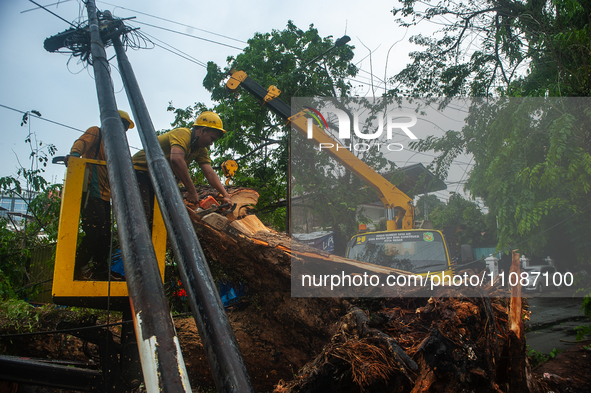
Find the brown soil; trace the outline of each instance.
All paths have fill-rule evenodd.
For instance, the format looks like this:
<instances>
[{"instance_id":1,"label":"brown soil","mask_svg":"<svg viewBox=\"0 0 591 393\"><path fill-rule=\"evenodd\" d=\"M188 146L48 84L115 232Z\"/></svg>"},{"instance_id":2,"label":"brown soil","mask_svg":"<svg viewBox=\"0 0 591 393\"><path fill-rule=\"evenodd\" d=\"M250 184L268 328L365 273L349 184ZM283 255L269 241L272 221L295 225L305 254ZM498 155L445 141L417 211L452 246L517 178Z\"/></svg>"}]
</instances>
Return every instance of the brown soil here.
<instances>
[{"instance_id":1,"label":"brown soil","mask_svg":"<svg viewBox=\"0 0 591 393\"><path fill-rule=\"evenodd\" d=\"M232 308L228 311L229 318L233 328L253 386L260 392L271 392L279 380L291 380L300 368L320 351L329 338L323 335L316 335L312 332L308 335L303 335L298 328L287 329L279 323L271 310L266 310L264 305L256 303ZM215 387L201 340L194 321L193 317L175 318L176 329L191 383L194 388L198 386L206 390ZM306 313L302 307L301 312Z\"/></svg>"},{"instance_id":2,"label":"brown soil","mask_svg":"<svg viewBox=\"0 0 591 393\"><path fill-rule=\"evenodd\" d=\"M244 302L240 306L229 309L228 313L244 358L248 360L257 359L256 363L248 361L248 371L253 385L257 392L272 392L281 381L291 381L301 368L322 351L327 338L314 336L303 337L296 329L277 329L278 323L271 319L273 313L264 309L264 305L251 302ZM591 352L583 348L587 343L581 343L533 370L533 374L540 383L544 392L569 393L591 392ZM2 354L16 355L29 357L91 362L96 359L97 351L96 347L68 334L53 334L42 336L28 336L1 340ZM176 317L175 323L189 377L194 391L199 392L214 391L214 384L198 333L192 317ZM58 390L21 386L16 390L10 390L16 386L0 382L0 393L9 392L57 392ZM43 330L56 328L57 314L53 313L45 320L41 317L37 329ZM113 328L113 333L118 334L119 328ZM12 329L1 334L14 333ZM327 319L326 324L333 323ZM401 345L403 340L399 337Z\"/></svg>"},{"instance_id":3,"label":"brown soil","mask_svg":"<svg viewBox=\"0 0 591 393\"><path fill-rule=\"evenodd\" d=\"M552 391L556 393L584 393L591 392L591 351L583 347L589 346L589 341L578 344L549 361L536 367L533 371L537 379L542 385L547 392Z\"/></svg>"}]
</instances>

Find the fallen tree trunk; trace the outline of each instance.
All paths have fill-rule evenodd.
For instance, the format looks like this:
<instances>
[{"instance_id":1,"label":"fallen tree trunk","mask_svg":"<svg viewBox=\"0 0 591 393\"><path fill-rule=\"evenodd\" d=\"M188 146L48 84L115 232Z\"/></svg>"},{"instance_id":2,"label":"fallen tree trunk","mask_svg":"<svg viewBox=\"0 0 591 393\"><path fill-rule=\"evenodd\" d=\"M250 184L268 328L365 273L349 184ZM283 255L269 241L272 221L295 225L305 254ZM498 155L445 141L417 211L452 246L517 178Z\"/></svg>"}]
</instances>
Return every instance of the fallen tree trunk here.
<instances>
[{"instance_id":1,"label":"fallen tree trunk","mask_svg":"<svg viewBox=\"0 0 591 393\"><path fill-rule=\"evenodd\" d=\"M229 189L233 202L237 203L234 217L229 217L231 223L222 230L217 230L203 221L194 214L195 206L188 205L190 215L213 276L217 283L225 282L236 288L243 286L246 294L239 303L227 310L247 368L256 391L271 391L280 379L289 379L329 341L336 329L335 323L347 310L347 301L336 298L292 298L290 276L291 256L289 252L290 238L266 227L253 215L247 215L248 206L259 197L256 191L248 189ZM192 326L185 326L178 332L184 357L188 359L187 369L192 382L205 386L213 386L205 356L195 356L202 351L202 345ZM199 196L216 195L207 190L201 190Z\"/></svg>"},{"instance_id":2,"label":"fallen tree trunk","mask_svg":"<svg viewBox=\"0 0 591 393\"><path fill-rule=\"evenodd\" d=\"M466 289L462 298L445 297L445 288L426 297L424 288L409 296L345 299L329 293L329 297L292 297L292 262L305 260L304 266L321 262L351 272L368 270L375 274L385 275L400 272L335 256L309 248L263 225L256 216L248 214L249 206L255 205L258 194L254 190L237 189L229 191L237 205L236 214L229 218L230 224L221 231L211 227L194 214L194 206L187 206L215 280L237 286L244 285L246 294L242 302L229 309L229 317L256 391L295 392L433 392L488 391L493 392L536 391L535 381L528 381L525 357L525 337L512 332L508 298L493 297L494 291L486 292L478 288ZM197 355L202 348L194 330L177 327L191 381L204 386L212 385L205 372L207 365L204 355ZM528 314L520 304L511 313L520 319ZM184 336L185 330L191 330L191 335Z\"/></svg>"}]
</instances>

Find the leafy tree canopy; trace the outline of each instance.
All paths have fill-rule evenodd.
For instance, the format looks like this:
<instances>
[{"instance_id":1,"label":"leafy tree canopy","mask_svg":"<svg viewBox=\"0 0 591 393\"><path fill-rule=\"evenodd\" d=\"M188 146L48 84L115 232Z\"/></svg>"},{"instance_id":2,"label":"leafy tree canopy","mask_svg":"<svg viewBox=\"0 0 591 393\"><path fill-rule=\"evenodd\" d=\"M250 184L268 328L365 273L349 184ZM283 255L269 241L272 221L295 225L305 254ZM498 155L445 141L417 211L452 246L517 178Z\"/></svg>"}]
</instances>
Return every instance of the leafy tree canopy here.
<instances>
[{"instance_id":1,"label":"leafy tree canopy","mask_svg":"<svg viewBox=\"0 0 591 393\"><path fill-rule=\"evenodd\" d=\"M467 200L457 193L452 193L447 204L440 201L433 206L435 206L429 216L433 222L434 228L441 230L446 227L452 227L456 233L456 242L458 246L466 244L475 247L491 247L496 245L496 225L494 217L481 211L480 207L475 202Z\"/></svg>"},{"instance_id":2,"label":"leafy tree canopy","mask_svg":"<svg viewBox=\"0 0 591 393\"><path fill-rule=\"evenodd\" d=\"M268 216L263 218L283 229L284 225L287 182L289 129L284 120L277 117L242 88L231 94L226 90L225 85L231 70L242 70L264 87L277 86L281 91L280 98L290 105L291 97L320 96L346 96L352 88L345 78L356 75L357 69L351 62L354 48L346 45L335 48L332 37L321 38L312 24L307 30L298 29L290 20L285 30L266 33L258 33L248 41L248 45L240 55L228 58L224 68L210 61L204 84L215 104L211 109L220 114L228 131L224 138L216 143L213 151L218 157L214 165L230 158L237 160L240 168L235 179L235 185L256 188L261 194L257 207L261 213L268 212ZM202 105L198 104L193 108L181 110L169 107L177 113L177 119L194 118L194 114L202 109Z\"/></svg>"},{"instance_id":3,"label":"leafy tree canopy","mask_svg":"<svg viewBox=\"0 0 591 393\"><path fill-rule=\"evenodd\" d=\"M403 0L401 8L393 10L399 21L404 26L426 20L444 23L439 35L413 37L412 41L426 48L411 54L413 62L394 78L400 85L390 94L414 94L432 96L481 96L512 97L511 99L474 99L465 127L459 132L450 130L441 138L431 137L412 145L421 151L434 150L440 154L435 163L438 175L446 175L453 158L462 153L472 154L475 162L466 187L474 196L481 197L499 221L499 248L517 244L522 252L533 254L549 253L568 261L588 259L591 245L585 238L591 216L588 202L591 183L591 147L590 114L588 99L556 100L513 97L588 97L590 92L591 4L585 0L567 0L510 2L491 0L477 2L447 1L437 3Z\"/></svg>"},{"instance_id":4,"label":"leafy tree canopy","mask_svg":"<svg viewBox=\"0 0 591 393\"><path fill-rule=\"evenodd\" d=\"M494 94L517 96L589 96L591 86L589 57L591 26L590 22L591 6L587 0L537 0L515 1L494 0L470 1L432 1L400 0L402 7L392 10L399 24L404 27L427 21L442 28L435 34L413 36L410 41L426 49L411 53L412 63L392 79L401 84L394 92L424 96L488 96Z\"/></svg>"}]
</instances>

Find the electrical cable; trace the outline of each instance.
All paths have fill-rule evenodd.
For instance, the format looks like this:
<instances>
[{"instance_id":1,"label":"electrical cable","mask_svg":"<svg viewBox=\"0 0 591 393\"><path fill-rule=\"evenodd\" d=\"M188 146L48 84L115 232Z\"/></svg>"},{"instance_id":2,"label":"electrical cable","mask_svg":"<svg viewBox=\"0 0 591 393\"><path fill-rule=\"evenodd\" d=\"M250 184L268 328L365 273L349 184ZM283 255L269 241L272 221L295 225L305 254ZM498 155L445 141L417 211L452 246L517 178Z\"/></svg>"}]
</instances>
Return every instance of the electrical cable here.
<instances>
[{"instance_id":1,"label":"electrical cable","mask_svg":"<svg viewBox=\"0 0 591 393\"><path fill-rule=\"evenodd\" d=\"M44 7L49 7L55 5L57 5L71 1L73 0L61 0L57 2L45 5ZM20 14L32 11L35 11L43 7L35 7L37 8L33 8L19 12L22 13Z\"/></svg>"},{"instance_id":2,"label":"electrical cable","mask_svg":"<svg viewBox=\"0 0 591 393\"><path fill-rule=\"evenodd\" d=\"M468 166L465 167L464 172L461 177L456 188L456 191L454 192L458 193L458 190L460 186L461 185L465 175L466 175L468 168ZM470 163L473 159L473 156L470 161Z\"/></svg>"},{"instance_id":3,"label":"electrical cable","mask_svg":"<svg viewBox=\"0 0 591 393\"><path fill-rule=\"evenodd\" d=\"M205 65L200 62L193 60L190 58L181 54L182 52L181 53L177 53L163 46L157 44L155 45L167 51L178 56L194 63L202 67L206 68L206 65Z\"/></svg>"},{"instance_id":4,"label":"electrical cable","mask_svg":"<svg viewBox=\"0 0 591 393\"><path fill-rule=\"evenodd\" d=\"M147 26L148 26L166 31L181 35L184 35L193 38L216 44L219 45L224 46L242 51L244 49L242 48L236 47L231 45L222 43L217 41L211 40L201 37L189 34L158 26L146 23L145 22L135 21L135 23L141 24Z\"/></svg>"},{"instance_id":5,"label":"electrical cable","mask_svg":"<svg viewBox=\"0 0 591 393\"><path fill-rule=\"evenodd\" d=\"M3 338L7 338L26 337L40 335L58 334L75 332L82 330L90 330L106 328L117 326L120 326L124 324L133 323L133 320L128 320L124 321L105 324L72 328L56 330L48 331L30 332L24 333L4 334L0 335L0 339ZM183 313L185 314L172 315L173 318L190 316L194 315L191 313Z\"/></svg>"},{"instance_id":6,"label":"electrical cable","mask_svg":"<svg viewBox=\"0 0 591 393\"><path fill-rule=\"evenodd\" d=\"M138 11L129 9L104 2L106 4L135 12L141 14L160 19L187 27L213 34L226 38L241 42L245 42L238 40L225 36L191 26L182 24L177 22ZM142 24L156 28L180 34L218 44L224 46L230 47L235 49L242 50L241 48L236 47L200 37L184 33L154 25L142 22L136 21L136 23ZM189 55L169 45L169 46L182 54L176 53L162 46L152 43L157 46L169 51L174 54L201 66L205 67L204 63L196 59L191 59ZM376 76L372 73L364 70L360 68L360 71L368 74L373 77L379 80L380 82L385 84L385 82ZM360 83L366 84L370 86L374 87L374 84L356 80L351 78L346 78L348 79ZM431 155L424 152L420 152L413 150L409 150L417 154L422 154L427 156L436 157L433 155ZM132 45L132 40L126 40L127 46L134 47L141 47L138 45ZM138 34L136 35L132 35L132 37L136 37L143 38L142 35ZM462 176L462 180L466 173L467 167ZM45 8L31 0L30 1L36 4L40 7ZM59 123L55 123L69 128L72 128ZM471 164L472 158L467 165L475 165ZM360 60L357 64L361 63L365 58ZM124 34L125 39L130 35ZM74 129L81 132L85 132L78 129L73 128ZM75 27L76 26L66 21L66 22ZM458 181L458 187L462 183ZM54 14L56 16L65 21L64 19ZM52 121L46 119L42 119L44 120L52 122ZM9 109L15 109L4 106ZM139 149L135 147L131 147L135 149ZM150 42L152 41L146 40ZM161 42L163 41L157 40Z\"/></svg>"},{"instance_id":7,"label":"electrical cable","mask_svg":"<svg viewBox=\"0 0 591 393\"><path fill-rule=\"evenodd\" d=\"M105 47L112 45L111 39L113 34L120 35L125 48L139 49L144 48L148 48L149 44L160 47L187 60L202 66L206 67L205 63L160 40L153 37L152 38L174 49L173 51L155 43L148 38L148 34L138 31L140 28L129 28L122 22L131 18L118 19L112 17L110 13L106 11L98 16L105 24L106 28L101 33ZM88 64L92 64L92 60L90 50L88 43L88 35L86 27L80 27L88 21L84 21L77 27L73 25L75 29L67 30L52 37L46 41L46 49L53 52L68 53L60 51L58 47L65 47L69 49L73 57L79 57L81 61ZM141 24L152 27L202 40L242 51L242 49L234 46L173 30L136 20L135 23Z\"/></svg>"},{"instance_id":8,"label":"electrical cable","mask_svg":"<svg viewBox=\"0 0 591 393\"><path fill-rule=\"evenodd\" d=\"M145 15L154 18L169 22L175 24L185 27L201 31L231 40L243 43L248 43L244 41L234 38L200 28L194 26L188 25L168 19L160 17L139 11L131 9L117 5L102 1L96 1L99 3L103 3L114 7L119 8L139 14Z\"/></svg>"},{"instance_id":9,"label":"electrical cable","mask_svg":"<svg viewBox=\"0 0 591 393\"><path fill-rule=\"evenodd\" d=\"M136 50L139 49L152 49L155 45L150 39L146 37L148 35L138 29L134 28L126 33L121 34L120 39L126 51L129 48ZM152 44L150 48L148 44Z\"/></svg>"},{"instance_id":10,"label":"electrical cable","mask_svg":"<svg viewBox=\"0 0 591 393\"><path fill-rule=\"evenodd\" d=\"M24 111L20 110L1 104L0 103L0 107L14 111L23 114L29 113L32 117L34 115L35 118L57 125L74 130L78 132L83 133L87 131L80 129L51 120L50 120L46 118L35 115L29 111ZM143 149L141 149L133 146L128 146L131 148L138 150L138 151Z\"/></svg>"},{"instance_id":11,"label":"electrical cable","mask_svg":"<svg viewBox=\"0 0 591 393\"><path fill-rule=\"evenodd\" d=\"M28 0L31 2L41 8L65 22L71 26L75 29L79 28L78 27L55 13L49 10L43 6L32 0Z\"/></svg>"},{"instance_id":12,"label":"electrical cable","mask_svg":"<svg viewBox=\"0 0 591 393\"><path fill-rule=\"evenodd\" d=\"M47 119L48 118L39 117L35 115L36 118L67 128L83 133L86 131L73 127L54 121ZM26 114L28 112L32 115L29 111L23 111L1 104L0 103L0 107L14 111L22 114Z\"/></svg>"},{"instance_id":13,"label":"electrical cable","mask_svg":"<svg viewBox=\"0 0 591 393\"><path fill-rule=\"evenodd\" d=\"M195 58L177 48L158 39L151 35L144 32L143 34L150 38L163 44L168 46L178 52L179 53L175 53L174 51L152 42L153 44L178 56L194 63L205 68L206 68L206 63Z\"/></svg>"}]
</instances>

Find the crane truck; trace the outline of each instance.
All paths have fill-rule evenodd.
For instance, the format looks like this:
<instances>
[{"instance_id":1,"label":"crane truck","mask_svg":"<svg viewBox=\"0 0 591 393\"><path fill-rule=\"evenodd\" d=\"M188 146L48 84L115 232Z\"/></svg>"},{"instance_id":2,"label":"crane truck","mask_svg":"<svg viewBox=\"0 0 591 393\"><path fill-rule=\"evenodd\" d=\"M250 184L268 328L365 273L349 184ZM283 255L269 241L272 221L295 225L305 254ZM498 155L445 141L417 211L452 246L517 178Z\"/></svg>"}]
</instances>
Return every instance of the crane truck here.
<instances>
[{"instance_id":1,"label":"crane truck","mask_svg":"<svg viewBox=\"0 0 591 393\"><path fill-rule=\"evenodd\" d=\"M291 107L279 98L280 90L273 85L266 89L247 75L244 71L232 70L225 87L230 91L236 91L240 86L266 105L274 113L283 119L301 134L306 136L317 145L325 147L322 150L358 177L366 184L374 189L386 209L387 226L385 231L358 233L347 244L346 258L421 275L454 275L455 262L451 256L443 233L425 225L418 225L415 221L415 212L412 199L350 151L338 143L332 136L316 125L312 125L312 134L309 133L309 123L310 113L306 108L294 114Z\"/></svg>"}]
</instances>

